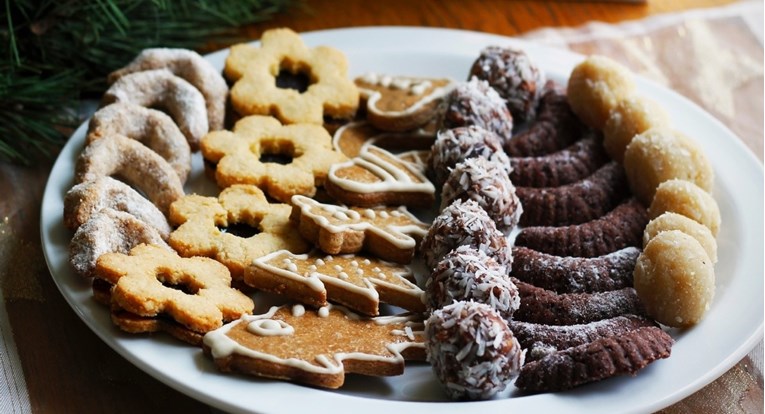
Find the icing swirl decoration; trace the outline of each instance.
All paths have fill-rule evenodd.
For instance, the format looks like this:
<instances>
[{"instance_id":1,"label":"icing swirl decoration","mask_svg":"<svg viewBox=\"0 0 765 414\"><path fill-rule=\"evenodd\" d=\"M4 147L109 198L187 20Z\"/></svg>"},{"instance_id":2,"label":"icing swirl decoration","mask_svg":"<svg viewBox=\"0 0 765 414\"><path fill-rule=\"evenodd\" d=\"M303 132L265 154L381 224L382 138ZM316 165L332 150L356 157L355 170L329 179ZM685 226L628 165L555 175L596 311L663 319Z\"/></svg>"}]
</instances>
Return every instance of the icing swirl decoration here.
<instances>
[{"instance_id":1,"label":"icing swirl decoration","mask_svg":"<svg viewBox=\"0 0 765 414\"><path fill-rule=\"evenodd\" d=\"M282 320L266 319L259 319L251 322L247 325L247 331L256 335L263 336L288 336L294 334L295 330L291 325Z\"/></svg>"}]
</instances>

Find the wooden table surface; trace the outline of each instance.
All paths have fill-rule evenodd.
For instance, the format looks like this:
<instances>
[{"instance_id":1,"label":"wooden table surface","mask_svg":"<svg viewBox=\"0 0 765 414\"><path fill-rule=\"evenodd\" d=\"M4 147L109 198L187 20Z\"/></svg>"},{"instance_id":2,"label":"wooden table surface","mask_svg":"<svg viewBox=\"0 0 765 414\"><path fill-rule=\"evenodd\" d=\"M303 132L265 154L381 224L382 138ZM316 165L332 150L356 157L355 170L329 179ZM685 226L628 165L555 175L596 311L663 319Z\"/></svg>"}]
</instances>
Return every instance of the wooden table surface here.
<instances>
[{"instance_id":1,"label":"wooden table surface","mask_svg":"<svg viewBox=\"0 0 765 414\"><path fill-rule=\"evenodd\" d=\"M40 244L39 218L42 192L53 162L44 162L30 168L0 163L0 273L7 317L11 324L33 411L41 412L147 412L162 411L209 412L210 408L168 387L136 368L113 351L85 326L65 302L52 281L44 260ZM729 0L652 0L645 4L568 1L564 2L491 0L487 1L427 1L393 0L380 1L358 0L346 1L314 0L304 9L291 11L272 20L245 28L248 35L255 39L267 28L285 26L301 31L368 25L398 25L460 28L506 35L516 35L536 28L574 26L593 20L616 22L693 8L719 6L733 2ZM690 397L666 410L670 413L693 412L762 412L763 391L762 374L753 367L751 353L719 379Z\"/></svg>"}]
</instances>

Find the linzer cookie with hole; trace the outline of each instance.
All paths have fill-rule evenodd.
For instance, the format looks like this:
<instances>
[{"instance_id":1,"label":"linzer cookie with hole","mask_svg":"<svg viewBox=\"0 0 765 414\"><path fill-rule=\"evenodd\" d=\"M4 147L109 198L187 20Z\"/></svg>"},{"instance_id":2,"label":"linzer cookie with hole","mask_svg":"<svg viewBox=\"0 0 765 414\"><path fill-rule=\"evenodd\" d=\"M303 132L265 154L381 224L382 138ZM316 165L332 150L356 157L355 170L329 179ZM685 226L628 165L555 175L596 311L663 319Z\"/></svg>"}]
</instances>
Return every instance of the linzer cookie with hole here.
<instances>
[{"instance_id":1,"label":"linzer cookie with hole","mask_svg":"<svg viewBox=\"0 0 765 414\"><path fill-rule=\"evenodd\" d=\"M379 304L383 302L412 311L425 311L422 297L423 291L414 283L414 275L408 266L387 262L376 258L357 255L327 255L318 251L307 254L297 255L285 250L281 250L254 260L251 266L246 269L244 277L245 283L260 290L277 293L304 304L318 307L328 305L327 301L341 304L366 315L375 316L379 314Z\"/></svg>"},{"instance_id":2,"label":"linzer cookie with hole","mask_svg":"<svg viewBox=\"0 0 765 414\"><path fill-rule=\"evenodd\" d=\"M253 300L231 287L231 277L226 267L211 259L202 257L182 258L170 250L159 246L142 244L133 248L129 254L117 253L108 253L99 257L95 271L96 277L110 286L108 293L113 311L113 320L122 330L133 333L154 332L158 330L165 330L182 340L196 344L200 343L201 335L243 315L252 313L254 306Z\"/></svg>"},{"instance_id":3,"label":"linzer cookie with hole","mask_svg":"<svg viewBox=\"0 0 765 414\"><path fill-rule=\"evenodd\" d=\"M242 115L273 115L285 124L300 123L322 124L326 118L351 119L358 109L359 93L355 85L347 76L347 60L342 52L328 46L307 47L297 33L289 29L280 28L264 31L259 46L241 44L233 46L225 64L225 76L235 83L231 90L231 101L235 110ZM281 87L283 78L297 78L300 85L296 87Z\"/></svg>"},{"instance_id":4,"label":"linzer cookie with hole","mask_svg":"<svg viewBox=\"0 0 765 414\"><path fill-rule=\"evenodd\" d=\"M226 372L240 372L255 376L291 381L319 387L336 389L343 385L346 372L374 376L390 376L403 374L405 360L425 360L422 319L414 315L387 316L372 318L365 318L340 306L323 307L316 311L307 310L301 305L271 307L267 313L259 315L247 315L205 335L203 343L205 353L212 357L219 370Z\"/></svg>"},{"instance_id":5,"label":"linzer cookie with hole","mask_svg":"<svg viewBox=\"0 0 765 414\"><path fill-rule=\"evenodd\" d=\"M292 201L293 208L291 218L298 226L301 235L325 252L331 254L345 254L365 251L381 259L404 264L411 262L418 244L427 231L428 226L413 215L404 207L379 207L371 208L349 207L321 203L303 196L293 196Z\"/></svg>"},{"instance_id":6,"label":"linzer cookie with hole","mask_svg":"<svg viewBox=\"0 0 765 414\"><path fill-rule=\"evenodd\" d=\"M224 188L236 184L250 184L258 186L271 197L282 202L289 202L291 196L298 194L312 197L316 192L316 187L324 184L330 166L335 163L346 161L346 157L332 149L331 137L322 126L307 124L283 125L275 118L263 116L251 116L240 119L236 124L233 131L217 131L206 135L201 143L203 158L215 166L215 177L219 186Z\"/></svg>"},{"instance_id":7,"label":"linzer cookie with hole","mask_svg":"<svg viewBox=\"0 0 765 414\"><path fill-rule=\"evenodd\" d=\"M222 191L217 198L197 195L189 195L179 200L171 206L169 220L177 228L171 233L168 241L171 246L183 256L204 256L213 258L224 264L230 271L235 282L241 281L245 269L254 259L284 248L297 254L307 252L310 248L297 232L297 228L289 219L291 209L289 205L269 202L261 190L254 186L244 185L234 185Z\"/></svg>"},{"instance_id":8,"label":"linzer cookie with hole","mask_svg":"<svg viewBox=\"0 0 765 414\"><path fill-rule=\"evenodd\" d=\"M435 117L444 98L453 88L455 84L452 80L444 78L427 78L403 76L393 76L371 72L355 79L355 83L359 88L362 99L366 101L366 115L369 122L379 129L387 131L407 131L424 125Z\"/></svg>"}]
</instances>

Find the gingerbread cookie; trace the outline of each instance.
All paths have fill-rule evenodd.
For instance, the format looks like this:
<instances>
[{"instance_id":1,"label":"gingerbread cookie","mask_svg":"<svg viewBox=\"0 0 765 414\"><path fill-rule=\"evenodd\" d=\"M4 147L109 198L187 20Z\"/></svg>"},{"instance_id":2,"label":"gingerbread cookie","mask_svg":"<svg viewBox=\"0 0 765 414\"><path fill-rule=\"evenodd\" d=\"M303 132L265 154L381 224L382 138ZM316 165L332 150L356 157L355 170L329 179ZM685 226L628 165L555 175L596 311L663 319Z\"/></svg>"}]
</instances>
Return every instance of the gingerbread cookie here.
<instances>
[{"instance_id":1,"label":"gingerbread cookie","mask_svg":"<svg viewBox=\"0 0 765 414\"><path fill-rule=\"evenodd\" d=\"M435 117L441 102L454 86L454 82L450 79L436 78L422 78L403 76L392 76L370 72L353 80L359 89L362 99L366 100L366 115L369 122L379 129L387 131L404 131L414 129L424 125Z\"/></svg>"},{"instance_id":2,"label":"gingerbread cookie","mask_svg":"<svg viewBox=\"0 0 765 414\"><path fill-rule=\"evenodd\" d=\"M333 148L350 158L358 156L366 146L371 145L396 153L405 150L425 150L430 148L435 139L435 132L422 128L404 132L387 132L379 130L366 121L357 121L342 125L333 135Z\"/></svg>"},{"instance_id":3,"label":"gingerbread cookie","mask_svg":"<svg viewBox=\"0 0 765 414\"><path fill-rule=\"evenodd\" d=\"M285 250L281 250L256 259L245 271L244 280L248 285L264 291L274 292L305 304L317 307L326 306L327 300L341 304L355 311L368 315L375 316L379 314L379 303L383 302L412 311L424 311L424 305L422 301L422 290L413 283L414 275L407 266L386 262L375 258L352 255L341 255L335 256L314 252L307 254L297 255Z\"/></svg>"},{"instance_id":4,"label":"gingerbread cookie","mask_svg":"<svg viewBox=\"0 0 765 414\"><path fill-rule=\"evenodd\" d=\"M242 293L231 287L231 277L225 266L211 259L199 257L182 258L170 250L157 246L142 244L133 248L129 254L117 253L108 253L99 257L95 271L96 277L113 285L111 292L111 301L118 309L143 318L168 317L192 332L204 333L220 327L224 322L237 319L242 315L251 313L254 307L253 301Z\"/></svg>"},{"instance_id":5,"label":"gingerbread cookie","mask_svg":"<svg viewBox=\"0 0 765 414\"><path fill-rule=\"evenodd\" d=\"M365 145L359 155L347 162L334 164L330 167L327 180L325 184L325 189L330 196L341 203L354 206L367 207L382 205L404 205L410 207L431 207L435 201L435 188L420 170L409 163L401 160L393 154L373 145Z\"/></svg>"},{"instance_id":6,"label":"gingerbread cookie","mask_svg":"<svg viewBox=\"0 0 765 414\"><path fill-rule=\"evenodd\" d=\"M300 234L322 250L330 254L356 253L363 250L381 259L398 263L409 263L413 258L418 242L427 232L427 225L408 212L405 207L393 208L386 207L368 208L352 208L322 203L302 196L293 196L292 201L293 208L291 219L299 225Z\"/></svg>"},{"instance_id":7,"label":"gingerbread cookie","mask_svg":"<svg viewBox=\"0 0 765 414\"><path fill-rule=\"evenodd\" d=\"M259 46L241 44L233 46L225 64L225 74L234 84L231 90L231 101L235 110L242 115L273 115L285 124L301 123L322 124L325 117L347 119L355 114L359 100L359 93L354 83L347 78L347 61L341 51L325 46L308 48L297 33L289 29L282 28L264 31ZM300 90L280 87L280 75L289 75L301 77Z\"/></svg>"},{"instance_id":8,"label":"gingerbread cookie","mask_svg":"<svg viewBox=\"0 0 765 414\"><path fill-rule=\"evenodd\" d=\"M309 248L289 219L291 209L289 205L268 202L263 192L254 186L244 185L234 185L222 191L217 198L189 195L177 201L171 206L169 218L170 222L177 227L171 234L167 242L183 256L206 256L216 259L228 267L235 281L241 281L245 268L256 258L278 250L285 249L298 253L306 252Z\"/></svg>"},{"instance_id":9,"label":"gingerbread cookie","mask_svg":"<svg viewBox=\"0 0 765 414\"><path fill-rule=\"evenodd\" d=\"M339 388L344 384L345 372L376 376L389 376L403 374L405 360L424 360L424 352L422 320L413 315L408 315L364 318L340 306L323 307L316 311L308 311L301 304L292 306L272 307L266 314L245 316L205 335L204 340L205 353L211 356L219 370L226 372L242 372L254 376L286 380L323 388Z\"/></svg>"},{"instance_id":10,"label":"gingerbread cookie","mask_svg":"<svg viewBox=\"0 0 765 414\"><path fill-rule=\"evenodd\" d=\"M241 119L236 124L233 131L218 131L208 134L202 141L202 153L205 159L215 165L215 175L218 185L224 188L236 184L250 184L258 186L270 196L282 202L289 202L291 196L298 194L312 197L316 192L316 187L324 184L330 166L335 163L346 161L346 157L332 149L331 137L322 126L305 124L293 125L283 125L277 120L271 117L259 116L250 116ZM284 158L284 163L270 161L269 156Z\"/></svg>"}]
</instances>

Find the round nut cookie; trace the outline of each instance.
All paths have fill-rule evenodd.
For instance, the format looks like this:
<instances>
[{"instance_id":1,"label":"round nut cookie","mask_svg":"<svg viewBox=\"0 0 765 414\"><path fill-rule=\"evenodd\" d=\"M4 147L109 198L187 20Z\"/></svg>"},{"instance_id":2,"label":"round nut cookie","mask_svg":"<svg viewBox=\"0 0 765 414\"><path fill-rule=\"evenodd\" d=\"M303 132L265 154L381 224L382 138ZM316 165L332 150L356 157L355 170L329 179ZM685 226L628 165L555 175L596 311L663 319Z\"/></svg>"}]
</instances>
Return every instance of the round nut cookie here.
<instances>
[{"instance_id":1,"label":"round nut cookie","mask_svg":"<svg viewBox=\"0 0 765 414\"><path fill-rule=\"evenodd\" d=\"M610 157L622 164L626 148L635 136L655 127L664 127L670 125L669 117L665 110L657 103L651 99L635 95L624 98L612 109L603 129L603 146Z\"/></svg>"},{"instance_id":2,"label":"round nut cookie","mask_svg":"<svg viewBox=\"0 0 765 414\"><path fill-rule=\"evenodd\" d=\"M653 219L668 211L680 214L690 218L706 226L715 237L720 229L721 217L719 207L717 203L711 195L695 184L687 181L674 179L663 182L658 186L648 211L649 218Z\"/></svg>"},{"instance_id":3,"label":"round nut cookie","mask_svg":"<svg viewBox=\"0 0 765 414\"><path fill-rule=\"evenodd\" d=\"M707 253L713 263L717 263L717 244L714 236L710 230L705 226L694 220L682 215L668 211L660 215L649 222L645 228L643 236L643 248L657 235L662 232L673 230L679 230L693 237L700 243Z\"/></svg>"},{"instance_id":4,"label":"round nut cookie","mask_svg":"<svg viewBox=\"0 0 765 414\"><path fill-rule=\"evenodd\" d=\"M586 125L598 129L603 129L609 117L611 110L615 108L619 101L632 94L635 88L631 72L625 67L610 58L603 56L594 55L589 57L574 68L569 78L567 90L568 100L572 109Z\"/></svg>"}]
</instances>

